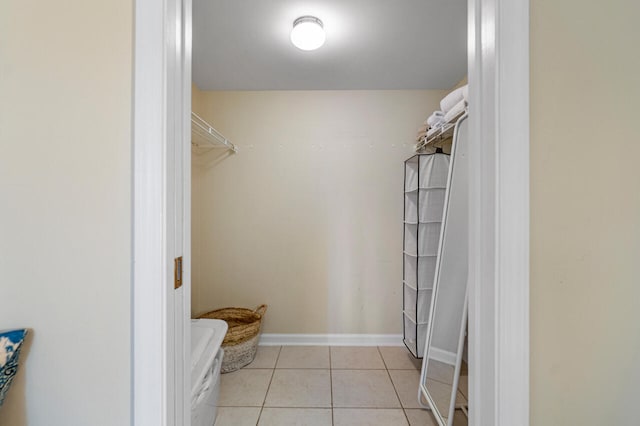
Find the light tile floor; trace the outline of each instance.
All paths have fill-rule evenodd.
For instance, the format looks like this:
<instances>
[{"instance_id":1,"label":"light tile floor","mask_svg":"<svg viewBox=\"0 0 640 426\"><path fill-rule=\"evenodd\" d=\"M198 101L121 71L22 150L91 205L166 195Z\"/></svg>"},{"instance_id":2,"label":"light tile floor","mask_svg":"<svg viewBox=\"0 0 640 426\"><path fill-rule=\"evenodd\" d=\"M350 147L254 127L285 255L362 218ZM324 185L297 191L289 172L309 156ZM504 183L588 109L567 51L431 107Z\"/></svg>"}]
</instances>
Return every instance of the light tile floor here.
<instances>
[{"instance_id":1,"label":"light tile floor","mask_svg":"<svg viewBox=\"0 0 640 426\"><path fill-rule=\"evenodd\" d=\"M419 408L417 394L421 365L421 360L417 360L403 347L351 347L301 346L267 347L260 346L254 361L248 366L235 372L222 375L218 414L215 426L273 425L278 426L300 425L311 426L357 426L362 425L401 426L433 426L438 425L430 412ZM443 364L430 373L430 380L437 386L448 380L447 366ZM462 375L457 399L461 402L465 402L467 378ZM457 409L454 426L467 426L466 417Z\"/></svg>"}]
</instances>

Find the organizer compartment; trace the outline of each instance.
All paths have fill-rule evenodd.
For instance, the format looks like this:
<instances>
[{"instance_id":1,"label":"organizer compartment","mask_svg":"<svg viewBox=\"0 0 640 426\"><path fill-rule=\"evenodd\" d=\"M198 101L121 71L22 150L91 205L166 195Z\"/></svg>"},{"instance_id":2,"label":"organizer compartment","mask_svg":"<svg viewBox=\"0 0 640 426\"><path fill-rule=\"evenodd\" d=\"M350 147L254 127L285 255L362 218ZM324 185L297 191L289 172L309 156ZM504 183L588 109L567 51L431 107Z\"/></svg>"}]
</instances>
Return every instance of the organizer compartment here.
<instances>
[{"instance_id":1,"label":"organizer compartment","mask_svg":"<svg viewBox=\"0 0 640 426\"><path fill-rule=\"evenodd\" d=\"M410 223L414 224L418 223L418 213L417 209L418 199L418 193L417 189L415 192L409 192L404 194L405 206L405 212L404 223Z\"/></svg>"},{"instance_id":2,"label":"organizer compartment","mask_svg":"<svg viewBox=\"0 0 640 426\"><path fill-rule=\"evenodd\" d=\"M423 356L426 337L426 333L428 325L427 323L421 324L417 323L405 311L404 316L404 344L410 349L414 356L420 358Z\"/></svg>"},{"instance_id":3,"label":"organizer compartment","mask_svg":"<svg viewBox=\"0 0 640 426\"><path fill-rule=\"evenodd\" d=\"M441 223L439 222L432 222L430 223L420 223L418 226L418 256L437 256L440 235Z\"/></svg>"},{"instance_id":4,"label":"organizer compartment","mask_svg":"<svg viewBox=\"0 0 640 426\"><path fill-rule=\"evenodd\" d=\"M411 287L423 290L432 289L435 275L435 271L437 256L424 256L420 257L407 255L405 253L404 260L404 282Z\"/></svg>"},{"instance_id":5,"label":"organizer compartment","mask_svg":"<svg viewBox=\"0 0 640 426\"><path fill-rule=\"evenodd\" d=\"M418 323L427 323L429 319L430 308L433 290L429 289L425 290L419 290L411 287L405 283L404 288L404 311L411 317L416 319Z\"/></svg>"},{"instance_id":6,"label":"organizer compartment","mask_svg":"<svg viewBox=\"0 0 640 426\"><path fill-rule=\"evenodd\" d=\"M444 188L432 188L428 189L419 189L419 204L418 208L419 214L419 222L423 223L434 222L441 222L443 218L443 211L446 189Z\"/></svg>"},{"instance_id":7,"label":"organizer compartment","mask_svg":"<svg viewBox=\"0 0 640 426\"><path fill-rule=\"evenodd\" d=\"M443 154L435 154L431 155L421 155L420 160L419 179L420 177L419 188L446 188L447 182L450 159L449 155Z\"/></svg>"},{"instance_id":8,"label":"organizer compartment","mask_svg":"<svg viewBox=\"0 0 640 426\"><path fill-rule=\"evenodd\" d=\"M418 224L404 224L404 253L414 256L418 255Z\"/></svg>"},{"instance_id":9,"label":"organizer compartment","mask_svg":"<svg viewBox=\"0 0 640 426\"><path fill-rule=\"evenodd\" d=\"M419 158L420 157L415 157L406 162L405 173L405 192L413 191L418 189L419 185L418 184Z\"/></svg>"}]
</instances>

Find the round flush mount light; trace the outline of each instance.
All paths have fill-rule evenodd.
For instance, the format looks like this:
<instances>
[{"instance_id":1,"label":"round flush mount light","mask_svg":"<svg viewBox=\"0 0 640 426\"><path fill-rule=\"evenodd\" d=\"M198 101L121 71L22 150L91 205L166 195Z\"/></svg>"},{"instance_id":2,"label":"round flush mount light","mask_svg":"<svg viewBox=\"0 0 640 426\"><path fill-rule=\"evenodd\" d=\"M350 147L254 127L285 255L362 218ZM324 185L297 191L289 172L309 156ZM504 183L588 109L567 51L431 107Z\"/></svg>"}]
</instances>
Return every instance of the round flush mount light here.
<instances>
[{"instance_id":1,"label":"round flush mount light","mask_svg":"<svg viewBox=\"0 0 640 426\"><path fill-rule=\"evenodd\" d=\"M291 37L291 42L298 48L302 50L309 51L317 49L323 45L325 41L325 34L322 21L316 17L310 16L302 16L294 21L290 37Z\"/></svg>"}]
</instances>

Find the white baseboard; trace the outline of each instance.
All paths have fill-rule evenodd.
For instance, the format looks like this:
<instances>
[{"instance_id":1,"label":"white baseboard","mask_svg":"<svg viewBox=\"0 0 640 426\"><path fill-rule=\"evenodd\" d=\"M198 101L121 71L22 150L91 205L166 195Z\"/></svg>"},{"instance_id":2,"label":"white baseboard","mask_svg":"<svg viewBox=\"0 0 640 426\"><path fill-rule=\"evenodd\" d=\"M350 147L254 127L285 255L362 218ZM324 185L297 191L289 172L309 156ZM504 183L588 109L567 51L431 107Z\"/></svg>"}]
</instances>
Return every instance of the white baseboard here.
<instances>
[{"instance_id":1,"label":"white baseboard","mask_svg":"<svg viewBox=\"0 0 640 426\"><path fill-rule=\"evenodd\" d=\"M456 365L457 354L433 347L429 349L429 359L433 359L440 362L454 366Z\"/></svg>"},{"instance_id":2,"label":"white baseboard","mask_svg":"<svg viewBox=\"0 0 640 426\"><path fill-rule=\"evenodd\" d=\"M259 341L259 345L266 346L285 346L296 345L305 346L309 345L320 346L403 346L402 334L262 334Z\"/></svg>"}]
</instances>

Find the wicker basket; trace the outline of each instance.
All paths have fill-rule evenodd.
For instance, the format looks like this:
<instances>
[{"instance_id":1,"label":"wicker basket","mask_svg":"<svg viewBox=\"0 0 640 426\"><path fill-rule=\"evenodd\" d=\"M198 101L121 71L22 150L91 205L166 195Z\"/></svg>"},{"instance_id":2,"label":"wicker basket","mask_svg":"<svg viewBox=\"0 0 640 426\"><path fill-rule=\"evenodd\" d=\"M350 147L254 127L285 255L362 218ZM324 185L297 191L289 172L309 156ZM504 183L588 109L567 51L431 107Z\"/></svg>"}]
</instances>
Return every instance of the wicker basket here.
<instances>
[{"instance_id":1,"label":"wicker basket","mask_svg":"<svg viewBox=\"0 0 640 426\"><path fill-rule=\"evenodd\" d=\"M201 315L198 318L220 319L228 323L228 330L222 344L225 352L221 369L221 373L225 373L237 370L251 363L255 357L259 336L262 318L266 311L267 305L260 305L254 310L242 308L227 308L215 310Z\"/></svg>"}]
</instances>

